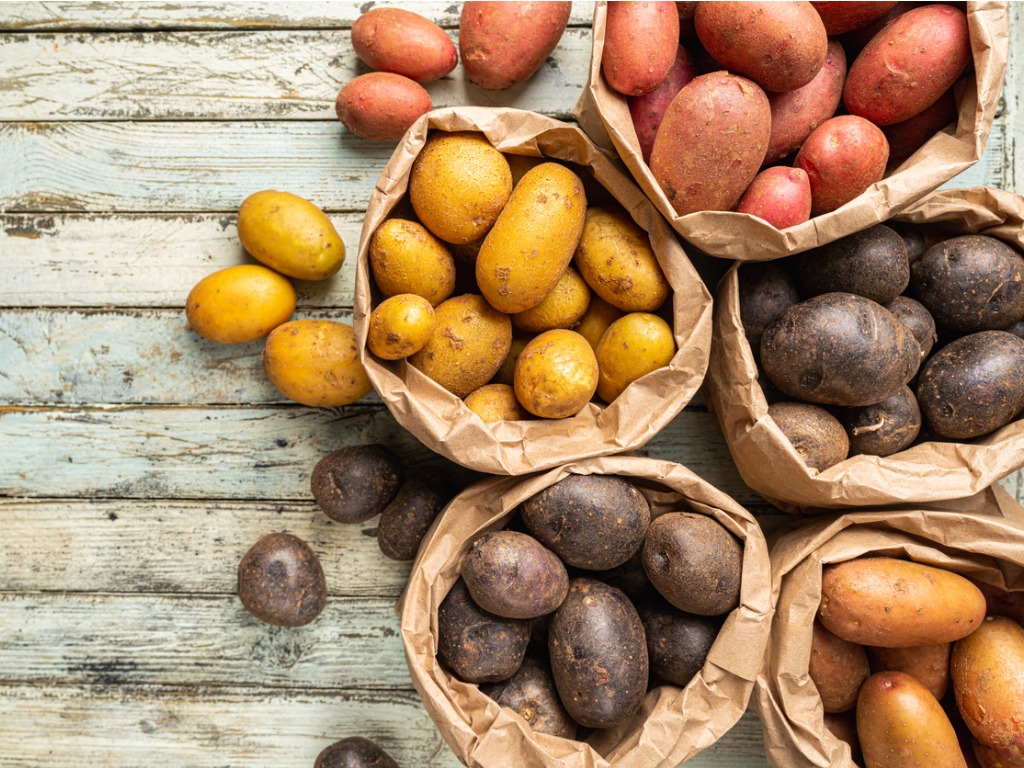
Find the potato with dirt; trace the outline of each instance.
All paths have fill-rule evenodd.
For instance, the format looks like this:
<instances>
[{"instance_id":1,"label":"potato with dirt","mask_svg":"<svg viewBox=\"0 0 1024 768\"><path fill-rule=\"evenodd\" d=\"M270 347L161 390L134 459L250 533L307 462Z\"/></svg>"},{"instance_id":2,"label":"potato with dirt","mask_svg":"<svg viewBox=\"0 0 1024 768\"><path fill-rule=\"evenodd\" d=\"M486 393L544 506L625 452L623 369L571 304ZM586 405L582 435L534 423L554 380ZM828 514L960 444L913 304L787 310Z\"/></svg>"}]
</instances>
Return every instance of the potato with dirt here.
<instances>
[{"instance_id":1,"label":"potato with dirt","mask_svg":"<svg viewBox=\"0 0 1024 768\"><path fill-rule=\"evenodd\" d=\"M538 335L527 343L516 361L513 386L517 400L531 414L542 418L557 419L572 417L588 405L597 389L599 381L599 369L595 352L585 338L574 331L563 329L554 329Z\"/></svg>"},{"instance_id":2,"label":"potato with dirt","mask_svg":"<svg viewBox=\"0 0 1024 768\"><path fill-rule=\"evenodd\" d=\"M927 359L934 345L938 338L935 320L926 307L918 301L902 294L883 306L904 324L918 342L921 352L920 358L922 362Z\"/></svg>"},{"instance_id":3,"label":"potato with dirt","mask_svg":"<svg viewBox=\"0 0 1024 768\"><path fill-rule=\"evenodd\" d=\"M641 601L636 606L645 630L650 668L652 674L672 684L684 687L701 671L721 628L721 622L717 618L700 616L680 611L659 597L653 595Z\"/></svg>"},{"instance_id":4,"label":"potato with dirt","mask_svg":"<svg viewBox=\"0 0 1024 768\"><path fill-rule=\"evenodd\" d=\"M523 718L536 733L544 733L569 739L576 738L577 726L562 704L547 664L528 655L517 672L508 680L482 687L481 691L502 706L510 708Z\"/></svg>"},{"instance_id":5,"label":"potato with dirt","mask_svg":"<svg viewBox=\"0 0 1024 768\"><path fill-rule=\"evenodd\" d=\"M318 557L305 541L285 532L267 534L258 540L244 555L238 565L237 584L239 599L248 612L265 623L283 627L299 627L310 623L320 615L326 605L327 591L325 577Z\"/></svg>"},{"instance_id":6,"label":"potato with dirt","mask_svg":"<svg viewBox=\"0 0 1024 768\"><path fill-rule=\"evenodd\" d=\"M879 456L888 456L910 447L921 433L922 415L915 395L909 386L904 386L894 394L879 403L847 410L841 414L841 420L848 434L852 453Z\"/></svg>"},{"instance_id":7,"label":"potato with dirt","mask_svg":"<svg viewBox=\"0 0 1024 768\"><path fill-rule=\"evenodd\" d=\"M517 619L531 619L553 612L563 603L569 587L569 579L564 565L558 556L530 535L511 530L486 532L474 540L467 550L460 569L461 575L475 602L483 609L502 617Z\"/></svg>"},{"instance_id":8,"label":"potato with dirt","mask_svg":"<svg viewBox=\"0 0 1024 768\"><path fill-rule=\"evenodd\" d=\"M317 757L314 768L399 768L398 763L381 747L369 739L362 737L355 736L343 739L325 748Z\"/></svg>"},{"instance_id":9,"label":"potato with dirt","mask_svg":"<svg viewBox=\"0 0 1024 768\"><path fill-rule=\"evenodd\" d=\"M884 305L902 294L910 283L910 265L904 241L894 230L883 224L879 224L797 255L793 274L805 296L813 296L834 292L845 292L859 295Z\"/></svg>"},{"instance_id":10,"label":"potato with dirt","mask_svg":"<svg viewBox=\"0 0 1024 768\"><path fill-rule=\"evenodd\" d=\"M455 284L456 272L454 259L448 247L417 222L399 218L391 218L382 223L372 235L369 248L369 263L374 283L385 298L406 294L421 296L435 307L453 294Z\"/></svg>"},{"instance_id":11,"label":"potato with dirt","mask_svg":"<svg viewBox=\"0 0 1024 768\"><path fill-rule=\"evenodd\" d=\"M351 524L363 522L381 513L393 499L401 486L403 471L397 455L387 446L374 443L341 448L328 453L317 462L311 475L311 492L321 510L331 519L340 523Z\"/></svg>"},{"instance_id":12,"label":"potato with dirt","mask_svg":"<svg viewBox=\"0 0 1024 768\"><path fill-rule=\"evenodd\" d=\"M387 506L382 510L376 536L379 548L385 556L398 561L410 561L416 558L420 544L434 520L454 495L454 487L450 478L446 473L421 470L417 475L407 478Z\"/></svg>"},{"instance_id":13,"label":"potato with dirt","mask_svg":"<svg viewBox=\"0 0 1024 768\"><path fill-rule=\"evenodd\" d=\"M823 408L808 403L792 402L779 402L768 405L768 415L791 443L800 458L808 468L821 472L846 459L849 452L850 442L846 432L837 418Z\"/></svg>"},{"instance_id":14,"label":"potato with dirt","mask_svg":"<svg viewBox=\"0 0 1024 768\"><path fill-rule=\"evenodd\" d=\"M367 337L367 346L373 354L384 360L396 360L405 358L420 350L432 336L436 323L435 313L432 305L426 298L413 294L398 294L387 299L377 306L371 314Z\"/></svg>"},{"instance_id":15,"label":"potato with dirt","mask_svg":"<svg viewBox=\"0 0 1024 768\"><path fill-rule=\"evenodd\" d=\"M748 262L741 265L737 273L740 316L745 335L755 356L759 358L761 338L766 327L786 309L800 301L794 280L786 266L777 260L768 262Z\"/></svg>"}]
</instances>

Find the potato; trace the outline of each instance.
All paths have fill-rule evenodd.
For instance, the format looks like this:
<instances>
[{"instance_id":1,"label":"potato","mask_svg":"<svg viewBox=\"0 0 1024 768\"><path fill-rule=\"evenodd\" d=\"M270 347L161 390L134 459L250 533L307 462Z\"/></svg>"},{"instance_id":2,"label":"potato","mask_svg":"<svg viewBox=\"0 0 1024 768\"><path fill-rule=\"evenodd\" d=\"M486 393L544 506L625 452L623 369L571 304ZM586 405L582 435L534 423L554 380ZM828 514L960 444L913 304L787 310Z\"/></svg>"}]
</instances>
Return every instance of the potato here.
<instances>
[{"instance_id":1,"label":"potato","mask_svg":"<svg viewBox=\"0 0 1024 768\"><path fill-rule=\"evenodd\" d=\"M733 610L739 603L743 548L739 541L712 517L695 513L669 512L654 519L649 527L642 552L644 569L653 586L670 603L681 610L703 616L717 616Z\"/></svg>"},{"instance_id":2,"label":"potato","mask_svg":"<svg viewBox=\"0 0 1024 768\"><path fill-rule=\"evenodd\" d=\"M930 645L955 641L971 633L985 617L985 598L975 585L959 574L924 564L887 557L866 557L824 566L822 574L822 598L818 614L823 625L841 638L865 645L897 648Z\"/></svg>"},{"instance_id":3,"label":"potato","mask_svg":"<svg viewBox=\"0 0 1024 768\"><path fill-rule=\"evenodd\" d=\"M595 578L622 591L636 604L655 592L643 568L641 548L625 563L615 568L593 574Z\"/></svg>"},{"instance_id":4,"label":"potato","mask_svg":"<svg viewBox=\"0 0 1024 768\"><path fill-rule=\"evenodd\" d=\"M554 50L567 25L571 10L571 2L472 2L463 3L460 19L459 32L459 44L463 68L468 79L479 87L489 90L506 90L529 79Z\"/></svg>"},{"instance_id":5,"label":"potato","mask_svg":"<svg viewBox=\"0 0 1024 768\"><path fill-rule=\"evenodd\" d=\"M1024 318L1024 256L1005 243L995 238L982 235L967 235L947 239L931 247L914 263L911 280L914 293L940 324L961 332L1002 329Z\"/></svg>"},{"instance_id":6,"label":"potato","mask_svg":"<svg viewBox=\"0 0 1024 768\"><path fill-rule=\"evenodd\" d=\"M587 209L583 228L574 257L575 262L584 280L602 299L625 312L654 312L669 298L671 288L654 254L648 234L642 229L622 210L592 207Z\"/></svg>"},{"instance_id":7,"label":"potato","mask_svg":"<svg viewBox=\"0 0 1024 768\"><path fill-rule=\"evenodd\" d=\"M327 320L304 319L291 321L277 327L268 335L263 355L263 366L266 377L285 397L301 404L313 407L336 407L352 403L369 393L372 387L359 357L359 347L352 327L344 323Z\"/></svg>"},{"instance_id":8,"label":"potato","mask_svg":"<svg viewBox=\"0 0 1024 768\"><path fill-rule=\"evenodd\" d=\"M770 262L747 262L742 264L737 273L740 315L745 334L755 356L759 356L761 339L764 330L781 312L798 302L799 298L794 282L788 270L778 261Z\"/></svg>"},{"instance_id":9,"label":"potato","mask_svg":"<svg viewBox=\"0 0 1024 768\"><path fill-rule=\"evenodd\" d=\"M240 205L237 221L238 236L245 250L266 266L289 277L305 280L323 280L339 271L345 257L345 246L329 218L314 204L294 194L272 190L264 190L248 196Z\"/></svg>"},{"instance_id":10,"label":"potato","mask_svg":"<svg viewBox=\"0 0 1024 768\"><path fill-rule=\"evenodd\" d=\"M517 185L484 241L476 261L476 279L482 293L496 310L512 314L535 307L552 291L572 258L582 232L586 210L586 199L581 179L569 169L557 163L546 162L528 171Z\"/></svg>"},{"instance_id":11,"label":"potato","mask_svg":"<svg viewBox=\"0 0 1024 768\"><path fill-rule=\"evenodd\" d=\"M808 674L817 689L826 713L837 713L850 710L855 706L860 688L871 672L865 648L861 645L843 640L827 630L816 620L813 624Z\"/></svg>"},{"instance_id":12,"label":"potato","mask_svg":"<svg viewBox=\"0 0 1024 768\"><path fill-rule=\"evenodd\" d=\"M876 0L865 2L847 0L842 2L817 2L812 0L811 4L820 16L829 36L838 35L863 27L883 15L896 6L897 2L884 2Z\"/></svg>"},{"instance_id":13,"label":"potato","mask_svg":"<svg viewBox=\"0 0 1024 768\"><path fill-rule=\"evenodd\" d=\"M966 763L953 727L941 706L923 685L908 675L898 672L881 672L870 677L862 687L857 704L857 732L867 768L905 768L912 765L933 768L966 768Z\"/></svg>"},{"instance_id":14,"label":"potato","mask_svg":"<svg viewBox=\"0 0 1024 768\"><path fill-rule=\"evenodd\" d=\"M919 435L922 424L922 415L914 393L907 385L894 394L879 403L849 410L842 415L842 422L849 435L852 453L880 456L889 456L911 446Z\"/></svg>"},{"instance_id":15,"label":"potato","mask_svg":"<svg viewBox=\"0 0 1024 768\"><path fill-rule=\"evenodd\" d=\"M821 472L847 458L850 446L846 431L834 416L822 408L807 403L791 402L778 402L769 406L768 414L790 442L797 453L808 468Z\"/></svg>"},{"instance_id":16,"label":"potato","mask_svg":"<svg viewBox=\"0 0 1024 768\"><path fill-rule=\"evenodd\" d=\"M569 475L536 494L521 505L520 514L523 523L538 541L553 551L568 565L582 569L602 571L618 567L628 561L641 547L650 521L650 506L643 494L629 481L614 475Z\"/></svg>"},{"instance_id":17,"label":"potato","mask_svg":"<svg viewBox=\"0 0 1024 768\"><path fill-rule=\"evenodd\" d=\"M937 101L914 116L905 120L881 127L889 145L889 154L888 167L894 170L937 133L958 120L958 110L954 90L955 86L939 97Z\"/></svg>"},{"instance_id":18,"label":"potato","mask_svg":"<svg viewBox=\"0 0 1024 768\"><path fill-rule=\"evenodd\" d=\"M910 675L927 688L936 699L941 700L947 691L950 679L950 655L952 647L951 643L940 644L910 648L895 648L871 647L867 650L872 672L897 671Z\"/></svg>"},{"instance_id":19,"label":"potato","mask_svg":"<svg viewBox=\"0 0 1024 768\"><path fill-rule=\"evenodd\" d=\"M399 294L384 301L373 310L368 330L367 345L373 354L385 360L397 360L407 357L422 348L433 334L436 322L434 310L430 302L426 298L413 294Z\"/></svg>"},{"instance_id":20,"label":"potato","mask_svg":"<svg viewBox=\"0 0 1024 768\"><path fill-rule=\"evenodd\" d=\"M657 134L650 158L650 170L678 215L705 210L731 210L758 172L766 153L771 129L771 115L767 97L762 89L750 80L723 71L696 77L680 90L666 112Z\"/></svg>"},{"instance_id":21,"label":"potato","mask_svg":"<svg viewBox=\"0 0 1024 768\"><path fill-rule=\"evenodd\" d=\"M767 375L776 386L791 398L822 404L833 404L851 407L877 403L897 391L912 378L919 364L919 348L912 335L895 317L876 302L849 293L828 293L796 304L783 311L764 331L761 341L761 362Z\"/></svg>"},{"instance_id":22,"label":"potato","mask_svg":"<svg viewBox=\"0 0 1024 768\"><path fill-rule=\"evenodd\" d=\"M862 117L880 126L904 121L916 115L939 99L962 74L973 58L967 18L964 12L951 6L935 4L911 10L896 19L875 36L857 56L850 67L843 92L843 101L850 114Z\"/></svg>"},{"instance_id":23,"label":"potato","mask_svg":"<svg viewBox=\"0 0 1024 768\"><path fill-rule=\"evenodd\" d=\"M909 260L903 240L892 228L879 224L797 255L794 274L804 294L811 296L840 291L856 294L882 304L892 301L906 289L910 280Z\"/></svg>"},{"instance_id":24,"label":"potato","mask_svg":"<svg viewBox=\"0 0 1024 768\"><path fill-rule=\"evenodd\" d=\"M562 703L575 721L588 728L605 728L614 726L637 712L642 704L647 687L649 666L643 626L634 606L621 591L592 579L578 578L573 580L566 600L552 618L549 631L549 651L553 677Z\"/></svg>"},{"instance_id":25,"label":"potato","mask_svg":"<svg viewBox=\"0 0 1024 768\"><path fill-rule=\"evenodd\" d=\"M918 342L921 352L920 358L922 362L927 358L934 344L937 340L937 331L935 321L930 312L919 302L906 296L898 296L883 306L904 324Z\"/></svg>"},{"instance_id":26,"label":"potato","mask_svg":"<svg viewBox=\"0 0 1024 768\"><path fill-rule=\"evenodd\" d=\"M824 63L828 41L825 29L819 16L809 2L700 2L694 20L697 34L708 53L730 71L747 76L767 91L790 91L805 85L813 79Z\"/></svg>"},{"instance_id":27,"label":"potato","mask_svg":"<svg viewBox=\"0 0 1024 768\"><path fill-rule=\"evenodd\" d=\"M972 634L956 643L952 652L951 673L957 705L969 729L979 742L992 750L1003 760L1024 762L1024 720L1021 715L1024 698L1024 629L1013 620L1005 617L989 617Z\"/></svg>"},{"instance_id":28,"label":"potato","mask_svg":"<svg viewBox=\"0 0 1024 768\"><path fill-rule=\"evenodd\" d=\"M641 96L630 96L627 100L631 118L644 161L649 162L657 130L672 100L681 88L699 74L694 59L683 46L677 46L675 59L664 80L657 88Z\"/></svg>"},{"instance_id":29,"label":"potato","mask_svg":"<svg viewBox=\"0 0 1024 768\"><path fill-rule=\"evenodd\" d=\"M889 151L887 142L881 130L867 120L851 115L844 115L826 120L811 133L801 147L794 161L795 166L807 172L810 181L812 196L812 216L835 210L861 194L871 185L883 177L887 164Z\"/></svg>"},{"instance_id":30,"label":"potato","mask_svg":"<svg viewBox=\"0 0 1024 768\"><path fill-rule=\"evenodd\" d=\"M377 744L367 738L356 736L352 736L338 741L324 749L317 758L313 768L399 768L397 762Z\"/></svg>"},{"instance_id":31,"label":"potato","mask_svg":"<svg viewBox=\"0 0 1024 768\"><path fill-rule=\"evenodd\" d=\"M465 244L481 239L491 228L506 204L512 191L511 171L504 155L492 146L482 134L471 132L446 132L436 131L431 134L414 162L410 172L408 194L412 206L423 225L440 239L453 244Z\"/></svg>"},{"instance_id":32,"label":"potato","mask_svg":"<svg viewBox=\"0 0 1024 768\"><path fill-rule=\"evenodd\" d=\"M449 391L461 398L488 382L497 371L508 353L512 339L511 322L508 316L496 311L480 295L466 294L443 301L435 310L436 324L434 332L427 344L407 359L409 363Z\"/></svg>"},{"instance_id":33,"label":"potato","mask_svg":"<svg viewBox=\"0 0 1024 768\"><path fill-rule=\"evenodd\" d=\"M432 109L432 103L429 93L415 81L401 75L385 72L371 72L359 76L348 82L340 89L336 97L335 110L339 121L355 135L368 141L389 142L398 142L417 120Z\"/></svg>"},{"instance_id":34,"label":"potato","mask_svg":"<svg viewBox=\"0 0 1024 768\"><path fill-rule=\"evenodd\" d=\"M375 284L386 298L404 294L414 294L427 299L431 305L436 306L451 296L454 290L456 273L454 259L448 248L425 228L417 222L397 218L384 221L372 235L369 248L369 261Z\"/></svg>"},{"instance_id":35,"label":"potato","mask_svg":"<svg viewBox=\"0 0 1024 768\"><path fill-rule=\"evenodd\" d=\"M382 553L389 558L398 561L411 561L415 558L422 540L436 517L455 494L451 479L445 474L420 470L419 474L404 481L393 498L382 511L377 530L377 542Z\"/></svg>"},{"instance_id":36,"label":"potato","mask_svg":"<svg viewBox=\"0 0 1024 768\"><path fill-rule=\"evenodd\" d=\"M512 316L512 322L520 330L537 333L558 328L569 328L579 321L588 307L591 296L590 288L577 271L570 266L564 272L552 290L536 306Z\"/></svg>"},{"instance_id":37,"label":"potato","mask_svg":"<svg viewBox=\"0 0 1024 768\"><path fill-rule=\"evenodd\" d=\"M258 540L243 556L238 567L238 592L240 600L248 612L265 623L285 627L296 627L308 624L318 617L326 605L327 590L324 574L317 556L307 544L297 537L284 532L269 534Z\"/></svg>"},{"instance_id":38,"label":"potato","mask_svg":"<svg viewBox=\"0 0 1024 768\"><path fill-rule=\"evenodd\" d=\"M679 17L674 3L651 0L644 2L632 2L612 0L607 4L605 37L601 66L604 77L611 88L627 96L642 96L653 91L664 82L675 60L679 39Z\"/></svg>"},{"instance_id":39,"label":"potato","mask_svg":"<svg viewBox=\"0 0 1024 768\"><path fill-rule=\"evenodd\" d=\"M393 499L398 491L402 480L402 470L397 456L386 446L378 444L367 444L339 449L327 454L316 463L311 476L311 492L322 511L333 520L340 523L358 523L369 519L382 512Z\"/></svg>"},{"instance_id":40,"label":"potato","mask_svg":"<svg viewBox=\"0 0 1024 768\"><path fill-rule=\"evenodd\" d=\"M468 408L475 413L486 423L529 419L530 415L519 403L516 399L513 387L507 384L499 383L491 383L483 386L470 393L464 400Z\"/></svg>"},{"instance_id":41,"label":"potato","mask_svg":"<svg viewBox=\"0 0 1024 768\"><path fill-rule=\"evenodd\" d=\"M759 217L778 229L794 226L808 220L811 210L811 192L808 176L802 169L777 166L764 170L758 174L744 193L736 207L737 212L750 214Z\"/></svg>"},{"instance_id":42,"label":"potato","mask_svg":"<svg viewBox=\"0 0 1024 768\"><path fill-rule=\"evenodd\" d=\"M506 681L482 687L482 691L500 705L511 709L524 719L536 733L544 733L570 739L576 738L577 726L560 701L554 682L546 664L528 655L517 672Z\"/></svg>"},{"instance_id":43,"label":"potato","mask_svg":"<svg viewBox=\"0 0 1024 768\"><path fill-rule=\"evenodd\" d=\"M283 276L265 267L254 265L240 265L219 270L205 277L190 290L185 305L186 317L191 328L202 337L215 342L228 344L249 342L263 337L290 318L295 309L296 293L290 282Z\"/></svg>"},{"instance_id":44,"label":"potato","mask_svg":"<svg viewBox=\"0 0 1024 768\"><path fill-rule=\"evenodd\" d=\"M514 375L515 365L521 352L531 340L536 337L529 335L514 335L510 347L509 351L498 370L492 378L491 383L498 384L504 384L510 386L514 386Z\"/></svg>"},{"instance_id":45,"label":"potato","mask_svg":"<svg viewBox=\"0 0 1024 768\"><path fill-rule=\"evenodd\" d=\"M565 567L556 555L531 536L513 530L502 530L482 534L471 543L462 562L460 573L475 602L485 610L506 618L529 619L550 613L561 605L568 591L568 577Z\"/></svg>"},{"instance_id":46,"label":"potato","mask_svg":"<svg viewBox=\"0 0 1024 768\"><path fill-rule=\"evenodd\" d=\"M364 13L356 20L351 29L352 46L359 58L373 70L399 74L421 83L440 79L455 68L458 58L454 44L442 28L417 13L399 8L373 8Z\"/></svg>"},{"instance_id":47,"label":"potato","mask_svg":"<svg viewBox=\"0 0 1024 768\"><path fill-rule=\"evenodd\" d=\"M684 687L701 671L712 646L718 634L721 624L718 619L683 613L658 597L651 597L636 606L645 630L650 669L653 674L672 684Z\"/></svg>"},{"instance_id":48,"label":"potato","mask_svg":"<svg viewBox=\"0 0 1024 768\"><path fill-rule=\"evenodd\" d=\"M1009 768L1024 768L1024 760L1009 760L999 754L994 750L984 745L972 738L971 745L975 762L968 764L968 768Z\"/></svg>"},{"instance_id":49,"label":"potato","mask_svg":"<svg viewBox=\"0 0 1024 768\"><path fill-rule=\"evenodd\" d=\"M898 233L904 240L905 245L907 249L909 261L912 263L922 256L927 246L924 234L925 230L921 227L917 225L898 222L890 220L887 224Z\"/></svg>"},{"instance_id":50,"label":"potato","mask_svg":"<svg viewBox=\"0 0 1024 768\"><path fill-rule=\"evenodd\" d=\"M917 397L925 423L938 434L944 437L963 440L985 435L1009 423L1024 407L1024 340L1003 331L981 331L957 339L936 352L923 366L917 383Z\"/></svg>"},{"instance_id":51,"label":"potato","mask_svg":"<svg viewBox=\"0 0 1024 768\"><path fill-rule=\"evenodd\" d=\"M437 655L447 667L462 680L473 683L496 682L507 679L517 671L523 660L530 637L530 621L497 617L476 605L463 581L459 578L438 607L437 624Z\"/></svg>"},{"instance_id":52,"label":"potato","mask_svg":"<svg viewBox=\"0 0 1024 768\"><path fill-rule=\"evenodd\" d=\"M609 326L624 315L622 311L606 302L598 296L592 296L586 312L575 327L574 330L584 337L595 351L602 336Z\"/></svg>"},{"instance_id":53,"label":"potato","mask_svg":"<svg viewBox=\"0 0 1024 768\"><path fill-rule=\"evenodd\" d=\"M514 377L515 396L527 411L542 418L564 418L574 415L584 408L597 390L599 373L596 356L589 344L581 335L570 330L556 329L538 335L525 346L516 363Z\"/></svg>"},{"instance_id":54,"label":"potato","mask_svg":"<svg viewBox=\"0 0 1024 768\"><path fill-rule=\"evenodd\" d=\"M611 324L601 338L595 351L599 374L597 389L598 396L607 403L612 403L630 384L644 376L669 364L677 351L671 327L657 315L644 312L632 312Z\"/></svg>"}]
</instances>

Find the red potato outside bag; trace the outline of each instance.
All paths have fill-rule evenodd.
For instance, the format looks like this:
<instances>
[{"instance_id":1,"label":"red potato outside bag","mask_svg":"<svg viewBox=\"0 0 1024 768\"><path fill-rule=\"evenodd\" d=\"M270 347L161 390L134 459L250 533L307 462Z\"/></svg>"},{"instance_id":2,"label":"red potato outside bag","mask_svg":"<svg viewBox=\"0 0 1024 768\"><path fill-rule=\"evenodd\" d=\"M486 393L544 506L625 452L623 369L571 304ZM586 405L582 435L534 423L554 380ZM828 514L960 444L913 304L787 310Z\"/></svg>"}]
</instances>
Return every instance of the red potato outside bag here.
<instances>
[{"instance_id":1,"label":"red potato outside bag","mask_svg":"<svg viewBox=\"0 0 1024 768\"><path fill-rule=\"evenodd\" d=\"M964 89L958 95L958 122L935 135L892 173L840 208L781 231L752 215L723 211L707 211L678 216L642 156L625 97L609 88L600 73L604 45L607 3L598 2L593 23L593 47L589 81L573 112L580 124L600 146L614 147L636 180L673 227L688 242L711 256L743 261L771 260L814 248L883 221L900 212L931 191L977 162L982 156L999 100L1007 63L1010 32L1008 2L967 2L967 12L974 66Z\"/></svg>"}]
</instances>

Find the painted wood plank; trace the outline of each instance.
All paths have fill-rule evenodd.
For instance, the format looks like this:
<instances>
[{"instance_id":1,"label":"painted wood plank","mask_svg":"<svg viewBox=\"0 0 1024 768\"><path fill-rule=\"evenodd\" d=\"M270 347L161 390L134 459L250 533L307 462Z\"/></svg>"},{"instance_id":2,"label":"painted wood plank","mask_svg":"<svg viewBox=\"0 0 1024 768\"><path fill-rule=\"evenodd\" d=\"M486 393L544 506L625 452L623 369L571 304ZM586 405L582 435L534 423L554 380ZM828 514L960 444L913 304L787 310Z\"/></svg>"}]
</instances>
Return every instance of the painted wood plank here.
<instances>
[{"instance_id":1,"label":"painted wood plank","mask_svg":"<svg viewBox=\"0 0 1024 768\"><path fill-rule=\"evenodd\" d=\"M384 558L375 540L376 518L359 525L340 525L327 518L314 503L231 503L121 499L97 502L70 500L0 500L4 545L0 549L1 590L5 592L52 592L233 594L236 589L236 565L246 550L262 536L273 531L287 531L309 543L321 560L330 595L398 597L407 580L411 565Z\"/></svg>"},{"instance_id":2,"label":"painted wood plank","mask_svg":"<svg viewBox=\"0 0 1024 768\"><path fill-rule=\"evenodd\" d=\"M356 56L347 30L262 30L221 32L199 31L176 32L0 34L5 65L0 75L0 120L39 121L62 120L336 120L335 99L341 86L356 76L371 71ZM435 108L463 105L516 107L568 119L588 79L591 39L590 28L568 28L549 58L529 81L505 92L487 91L469 82L460 65L445 78L425 85Z\"/></svg>"},{"instance_id":3,"label":"painted wood plank","mask_svg":"<svg viewBox=\"0 0 1024 768\"><path fill-rule=\"evenodd\" d=\"M32 31L78 29L111 30L279 28L349 28L360 15L370 8L388 4L371 1L332 0L316 2L206 2L200 3L41 2L0 3L0 29ZM446 28L458 27L461 4L457 2L433 2L418 0L411 9ZM591 24L594 2L577 0L572 5L569 26Z\"/></svg>"},{"instance_id":4,"label":"painted wood plank","mask_svg":"<svg viewBox=\"0 0 1024 768\"><path fill-rule=\"evenodd\" d=\"M189 290L211 272L237 264L254 263L238 241L234 212L227 214L90 215L86 214L44 215L20 214L0 216L0 307L71 307L75 306L182 307ZM347 257L338 274L324 281L295 281L299 307L352 307L356 257L363 216L359 214L332 214L331 219L346 246Z\"/></svg>"}]
</instances>

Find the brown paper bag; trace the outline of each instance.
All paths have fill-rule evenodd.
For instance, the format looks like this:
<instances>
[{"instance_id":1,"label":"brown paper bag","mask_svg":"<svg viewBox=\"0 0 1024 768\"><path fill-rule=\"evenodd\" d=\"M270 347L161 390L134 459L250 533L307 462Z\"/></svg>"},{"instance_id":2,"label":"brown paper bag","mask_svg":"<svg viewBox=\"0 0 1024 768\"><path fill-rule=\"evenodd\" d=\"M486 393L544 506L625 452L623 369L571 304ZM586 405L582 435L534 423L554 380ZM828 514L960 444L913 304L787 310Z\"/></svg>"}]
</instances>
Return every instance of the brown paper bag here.
<instances>
[{"instance_id":1,"label":"brown paper bag","mask_svg":"<svg viewBox=\"0 0 1024 768\"><path fill-rule=\"evenodd\" d=\"M707 369L711 330L711 297L672 231L635 184L576 127L533 113L519 110L471 107L437 110L421 118L406 135L379 178L367 209L359 247L354 305L354 326L370 381L398 422L433 450L469 468L495 474L516 475L557 466L576 459L625 452L641 447L683 409L697 390ZM411 165L426 141L427 131L481 131L496 148L505 153L549 157L576 163L592 171L593 178L617 200L638 225L650 234L653 250L673 290L672 321L677 351L670 364L635 381L610 406L592 400L580 413L566 419L507 421L487 425L459 399L403 360L391 363L378 360L365 348L371 306L377 301L368 264L369 237L405 197Z\"/></svg>"},{"instance_id":2,"label":"brown paper bag","mask_svg":"<svg viewBox=\"0 0 1024 768\"><path fill-rule=\"evenodd\" d=\"M575 116L588 134L603 147L614 146L636 180L677 232L693 245L712 256L744 261L770 260L807 250L884 221L981 159L1000 96L1008 55L1009 11L1007 2L967 2L967 12L973 51L974 68L963 91L958 94L959 121L933 137L894 172L839 209L781 231L752 215L729 212L707 211L678 216L644 160L629 113L627 99L607 86L600 70L606 26L606 2L597 3L593 25L593 47L589 82L575 108Z\"/></svg>"},{"instance_id":3,"label":"brown paper bag","mask_svg":"<svg viewBox=\"0 0 1024 768\"><path fill-rule=\"evenodd\" d=\"M837 767L854 768L849 746L832 735L824 726L820 695L808 675L812 626L820 602L822 566L866 555L903 556L930 565L945 568L1005 590L1024 591L1024 509L997 486L979 496L974 512L920 509L861 512L817 520L779 538L772 547L773 582L772 588L776 609L766 667L758 679L753 704L763 723L766 752L771 765L777 768Z\"/></svg>"},{"instance_id":4,"label":"brown paper bag","mask_svg":"<svg viewBox=\"0 0 1024 768\"><path fill-rule=\"evenodd\" d=\"M740 265L734 265L720 283L715 308L714 342L704 394L715 413L741 477L753 490L791 512L794 507L831 508L912 503L971 496L1024 466L1024 417L971 443L925 442L887 457L853 456L822 472L809 469L768 414L768 405L758 381L754 356L745 337L740 316L737 271ZM935 226L951 236L962 234L992 235L1024 250L1024 198L996 189L982 187L933 192L894 220Z\"/></svg>"},{"instance_id":5,"label":"brown paper bag","mask_svg":"<svg viewBox=\"0 0 1024 768\"><path fill-rule=\"evenodd\" d=\"M401 633L412 678L430 716L457 757L469 766L541 766L567 768L638 768L642 766L673 767L711 745L736 723L745 709L762 662L770 624L769 592L770 571L765 540L756 520L736 502L678 464L639 457L603 457L575 463L541 474L520 478L493 478L469 488L449 505L422 545L403 598ZM686 508L712 516L744 543L740 604L727 618L701 672L684 688L663 685L649 692L640 711L622 725L595 733L586 743L535 733L521 717L482 694L476 685L464 683L451 676L436 659L438 606L458 577L461 561L470 542L481 532L503 528L521 502L569 474L615 474L630 478L650 501L653 515Z\"/></svg>"}]
</instances>

